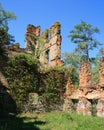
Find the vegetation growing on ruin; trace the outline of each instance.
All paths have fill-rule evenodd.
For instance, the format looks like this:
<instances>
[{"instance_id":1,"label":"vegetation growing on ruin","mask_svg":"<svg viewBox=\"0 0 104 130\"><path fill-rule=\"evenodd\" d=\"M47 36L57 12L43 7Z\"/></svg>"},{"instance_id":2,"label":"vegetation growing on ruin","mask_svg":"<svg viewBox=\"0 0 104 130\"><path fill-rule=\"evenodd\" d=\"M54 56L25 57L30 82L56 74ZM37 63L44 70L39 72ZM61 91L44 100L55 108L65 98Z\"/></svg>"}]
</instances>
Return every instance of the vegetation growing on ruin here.
<instances>
[{"instance_id":1,"label":"vegetation growing on ruin","mask_svg":"<svg viewBox=\"0 0 104 130\"><path fill-rule=\"evenodd\" d=\"M10 85L11 94L16 103L18 110L22 111L25 110L25 103L28 102L28 96L30 92L35 92L39 93L40 99L42 103L46 106L46 111L51 111L49 110L54 109L58 109L53 107L55 106L52 104L56 104L56 107L58 107L57 104L57 103L62 105L63 101L64 94L65 90L65 83L67 79L66 76L65 72L63 70L53 69L46 71L39 72L39 66L38 68L39 63L37 59L34 59L31 55L23 54L18 54L10 59L6 68L5 76L7 77L8 82Z\"/></svg>"},{"instance_id":2,"label":"vegetation growing on ruin","mask_svg":"<svg viewBox=\"0 0 104 130\"><path fill-rule=\"evenodd\" d=\"M41 92L40 97L40 99L43 103L44 104L46 105L46 111L61 109L61 107L63 103L64 100L65 86L67 79L67 77L64 71L63 70L59 70L54 68L54 69L49 70L45 72L42 74L41 75L41 80L40 78L41 83L40 88L41 89L40 94Z\"/></svg>"},{"instance_id":3,"label":"vegetation growing on ruin","mask_svg":"<svg viewBox=\"0 0 104 130\"><path fill-rule=\"evenodd\" d=\"M37 73L38 65L38 60L33 58L31 55L23 54L17 54L17 55L9 59L8 64L5 71L5 74L7 78L7 80L10 86L10 92L13 98L16 102L17 106L19 110L23 109L23 103L25 103L27 99L28 95L29 92L34 91L37 89L38 85L38 71Z\"/></svg>"},{"instance_id":4,"label":"vegetation growing on ruin","mask_svg":"<svg viewBox=\"0 0 104 130\"><path fill-rule=\"evenodd\" d=\"M9 84L10 90L10 95L16 103L18 111L21 112L25 111L25 110L29 111L27 107L26 109L26 104L28 101L29 97L29 93L34 92L39 94L39 99L43 104L45 108L45 111L60 110L62 110L62 106L64 98L65 89L65 85L69 76L75 86L78 87L78 69L81 63L81 62L85 61L85 59L92 61L93 61L89 56L89 52L90 48L92 50L98 46L96 45L101 45L97 41L97 40L93 38L93 34L99 32L99 28L92 28L92 25L88 24L87 23L83 21L79 24L75 26L75 30L70 31L70 35L72 42L77 43L77 47L73 53L65 53L63 58L65 64L64 69L60 67L48 69L44 69L44 68L40 70L40 63L38 58L39 58L41 52L44 48L44 44L49 41L48 40L48 36L50 32L50 37L55 34L52 33L54 32L59 35L60 31L60 26L62 25L58 22L51 27L50 31L48 30L47 30L42 34L40 38L31 34L27 34L26 37L30 44L30 48L32 51L31 55L29 54L21 53L11 57L8 57L4 52L5 48L3 47L10 45L14 40L14 39L8 32L8 20L11 19L16 19L15 15L9 12L7 12L3 9L1 5L0 6L0 56L1 62L4 60L1 56L3 55L7 58L6 61L7 61L5 65L0 65L1 69L0 72L3 68L3 72ZM63 121L63 119L71 122L70 125L71 128L73 123L74 124L76 130L76 128L80 129L80 128L84 129L84 127L82 123L78 120L79 122L77 123L76 119L72 116L65 114L61 114L61 118L58 114L58 116L60 119L58 123L60 124L60 129L65 127L67 130L67 127L63 126L62 127L60 122L66 123ZM93 83L98 83L99 76L98 75L98 63L100 58L94 58L93 76ZM19 44L18 43L7 48L10 50L14 49L19 48ZM48 122L48 115L47 117L42 119ZM59 118L52 116L52 120L56 119L57 120ZM55 123L52 127L53 130L55 128L56 124ZM52 30L54 26L56 30ZM45 128L49 129L49 125ZM49 119L49 122L51 122L51 119ZM84 121L86 129L87 127ZM93 127L94 130L97 127ZM103 50L102 48L102 52L104 53ZM36 41L37 39L38 43ZM34 104L29 104L32 105ZM93 119L88 119L91 120ZM100 126L99 129L100 130Z\"/></svg>"},{"instance_id":5,"label":"vegetation growing on ruin","mask_svg":"<svg viewBox=\"0 0 104 130\"><path fill-rule=\"evenodd\" d=\"M50 31L49 30L50 36L51 38L52 36L60 33L60 26L61 26L60 22L57 21L53 26L52 24ZM54 28L54 29L53 30L53 28ZM54 35L54 33L55 33L55 34Z\"/></svg>"}]
</instances>

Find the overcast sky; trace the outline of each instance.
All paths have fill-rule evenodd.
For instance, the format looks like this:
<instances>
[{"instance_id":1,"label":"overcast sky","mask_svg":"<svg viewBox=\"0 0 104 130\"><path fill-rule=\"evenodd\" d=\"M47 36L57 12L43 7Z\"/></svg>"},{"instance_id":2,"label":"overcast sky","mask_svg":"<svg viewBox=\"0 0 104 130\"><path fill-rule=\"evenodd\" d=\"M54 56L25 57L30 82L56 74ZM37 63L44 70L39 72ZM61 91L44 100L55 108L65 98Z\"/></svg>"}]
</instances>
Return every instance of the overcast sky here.
<instances>
[{"instance_id":1,"label":"overcast sky","mask_svg":"<svg viewBox=\"0 0 104 130\"><path fill-rule=\"evenodd\" d=\"M92 26L97 26L100 30L100 34L99 34L95 37L101 42L103 42L103 48L104 46L104 4L104 0L0 0L0 2L5 10L7 10L11 12L14 12L17 17L17 20L15 21L9 21L9 28L10 28L9 32L14 36L15 36L15 40L20 43L21 47L24 47L25 34L27 25L29 24L33 24L35 26L41 25L41 33L47 28L48 28L57 21L59 21L61 24L62 44L61 49L62 47L62 53L65 52L72 52L75 46L73 42L72 44L69 38L68 39L69 31L73 29L74 25L78 24L83 20L90 24L94 25ZM94 51L93 56L95 53Z\"/></svg>"}]
</instances>

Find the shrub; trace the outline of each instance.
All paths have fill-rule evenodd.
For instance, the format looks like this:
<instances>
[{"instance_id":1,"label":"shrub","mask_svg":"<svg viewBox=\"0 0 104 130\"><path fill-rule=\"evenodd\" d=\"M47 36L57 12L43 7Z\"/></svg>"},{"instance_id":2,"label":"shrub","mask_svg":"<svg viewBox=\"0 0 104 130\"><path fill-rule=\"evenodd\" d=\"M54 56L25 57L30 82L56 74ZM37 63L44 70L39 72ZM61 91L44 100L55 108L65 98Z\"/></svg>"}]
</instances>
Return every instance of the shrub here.
<instances>
[{"instance_id":1,"label":"shrub","mask_svg":"<svg viewBox=\"0 0 104 130\"><path fill-rule=\"evenodd\" d=\"M65 90L65 84L67 79L65 73L65 71L56 69L55 68L50 70L47 72L43 72L45 73L41 74L41 80L40 78L41 88L40 86L41 90L40 93L42 102L45 104L46 108L47 111L51 110L62 109L60 105L64 104L63 103L63 99Z\"/></svg>"},{"instance_id":2,"label":"shrub","mask_svg":"<svg viewBox=\"0 0 104 130\"><path fill-rule=\"evenodd\" d=\"M29 92L34 91L37 89L38 83L38 60L33 58L31 55L29 55L21 53L22 54L18 54L10 58L8 62L8 65L6 69L6 75L8 82L10 86L11 94L13 98L16 102L18 110L22 110L23 108L23 103L25 103L27 99Z\"/></svg>"}]
</instances>

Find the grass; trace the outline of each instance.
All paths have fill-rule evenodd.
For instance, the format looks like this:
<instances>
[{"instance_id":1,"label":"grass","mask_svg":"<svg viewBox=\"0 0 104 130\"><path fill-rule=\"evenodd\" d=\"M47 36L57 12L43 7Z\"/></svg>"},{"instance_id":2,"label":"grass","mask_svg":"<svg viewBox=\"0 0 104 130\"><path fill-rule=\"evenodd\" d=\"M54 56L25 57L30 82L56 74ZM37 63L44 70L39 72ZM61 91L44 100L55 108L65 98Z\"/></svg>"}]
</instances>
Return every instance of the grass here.
<instances>
[{"instance_id":1,"label":"grass","mask_svg":"<svg viewBox=\"0 0 104 130\"><path fill-rule=\"evenodd\" d=\"M49 112L51 113L35 114L22 114L15 117L0 120L0 130L104 130L104 118L93 116L95 117L90 116L86 116L74 114L65 113L61 112Z\"/></svg>"}]
</instances>

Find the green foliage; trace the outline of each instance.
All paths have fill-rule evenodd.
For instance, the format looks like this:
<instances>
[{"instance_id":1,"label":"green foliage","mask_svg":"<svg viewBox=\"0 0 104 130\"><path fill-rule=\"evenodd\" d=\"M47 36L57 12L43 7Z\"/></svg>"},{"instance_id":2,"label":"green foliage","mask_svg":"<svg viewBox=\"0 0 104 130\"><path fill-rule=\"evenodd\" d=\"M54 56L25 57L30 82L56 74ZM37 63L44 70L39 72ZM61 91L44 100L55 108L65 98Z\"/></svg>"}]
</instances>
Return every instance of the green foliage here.
<instances>
[{"instance_id":1,"label":"green foliage","mask_svg":"<svg viewBox=\"0 0 104 130\"><path fill-rule=\"evenodd\" d=\"M38 70L37 63L38 65L38 60L33 58L31 55L23 54L18 54L16 55L11 58L10 59L8 63L8 67L6 69L6 76L11 89L11 94L13 98L16 102L18 108L21 109L23 106L22 102L26 102L26 100L28 97L28 93L37 89L38 79L38 73L37 68Z\"/></svg>"},{"instance_id":2,"label":"green foliage","mask_svg":"<svg viewBox=\"0 0 104 130\"><path fill-rule=\"evenodd\" d=\"M96 66L94 66L92 70L92 83L97 84L99 81L99 72L98 65Z\"/></svg>"},{"instance_id":3,"label":"green foliage","mask_svg":"<svg viewBox=\"0 0 104 130\"><path fill-rule=\"evenodd\" d=\"M35 36L35 35L31 33L27 33L25 36L28 43L29 41L29 48L30 48L33 53L35 48L35 47L37 43L36 42L38 38L38 36Z\"/></svg>"},{"instance_id":4,"label":"green foliage","mask_svg":"<svg viewBox=\"0 0 104 130\"><path fill-rule=\"evenodd\" d=\"M100 51L96 56L96 58L94 58L92 70L92 83L97 84L99 81L99 66L100 60L102 56L102 54L100 54Z\"/></svg>"},{"instance_id":5,"label":"green foliage","mask_svg":"<svg viewBox=\"0 0 104 130\"><path fill-rule=\"evenodd\" d=\"M0 46L4 46L2 45L7 44L8 38L8 33L2 28L0 28Z\"/></svg>"},{"instance_id":6,"label":"green foliage","mask_svg":"<svg viewBox=\"0 0 104 130\"><path fill-rule=\"evenodd\" d=\"M27 33L29 34L25 34L27 35L25 36L29 46L29 48L32 53L35 57L39 58L40 54L43 52L44 48L44 46L46 42L44 38L43 36L42 38L43 35L39 37L34 35L35 34Z\"/></svg>"},{"instance_id":7,"label":"green foliage","mask_svg":"<svg viewBox=\"0 0 104 130\"><path fill-rule=\"evenodd\" d=\"M64 53L64 60L66 67L69 67L69 77L70 75L72 82L73 80L74 85L77 85L78 87L78 70L81 63L87 61L85 60L89 60L94 63L96 59L97 58L91 58L89 55L89 51L95 49L93 48L97 48L100 44L101 45L94 37L94 34L99 32L99 29L97 27L93 27L91 24L87 24L85 21L81 21L81 23L74 26L74 30L71 30L70 33L69 37L70 37L72 42L77 44L77 47L76 47L74 52L72 53ZM93 75L93 82L97 77L98 78L97 81L96 79L97 83L99 78L98 77L97 72L98 74L98 70L97 66L94 66L92 73Z\"/></svg>"},{"instance_id":8,"label":"green foliage","mask_svg":"<svg viewBox=\"0 0 104 130\"><path fill-rule=\"evenodd\" d=\"M61 70L57 70L53 69L54 70L51 70L42 74L42 76L40 80L41 86L41 98L42 102L46 105L46 109L49 110L51 110L51 108L54 109L58 109L56 108L55 108L53 104L56 104L56 106L58 102L60 105L60 101L62 104L63 100L63 96L65 91L65 85L67 78L65 74L66 73Z\"/></svg>"},{"instance_id":9,"label":"green foliage","mask_svg":"<svg viewBox=\"0 0 104 130\"><path fill-rule=\"evenodd\" d=\"M60 33L60 29L61 25L59 21L56 22L56 23L52 25L49 31L51 37L55 34L59 34Z\"/></svg>"},{"instance_id":10,"label":"green foliage","mask_svg":"<svg viewBox=\"0 0 104 130\"><path fill-rule=\"evenodd\" d=\"M14 19L16 19L16 16L12 13L8 11L5 11L0 3L0 54L3 54L4 53L4 49L2 48L6 45L10 45L9 44L14 42L14 37L9 34L8 31L9 27L8 26L8 21Z\"/></svg>"},{"instance_id":11,"label":"green foliage","mask_svg":"<svg viewBox=\"0 0 104 130\"><path fill-rule=\"evenodd\" d=\"M0 27L0 54L1 56L5 54L5 50L4 47L14 42L13 36L12 36L9 34L8 33L6 30L5 31L3 27Z\"/></svg>"},{"instance_id":12,"label":"green foliage","mask_svg":"<svg viewBox=\"0 0 104 130\"><path fill-rule=\"evenodd\" d=\"M24 111L22 110L27 109L25 110L29 109L24 107L26 107L25 103L28 102L28 97L29 93L34 92L39 94L40 98L39 98L42 102L46 108L47 111L54 109L57 109L56 107L60 107L59 106L60 103L62 106L64 95L63 97L65 90L65 84L67 80L67 77L65 73L66 72L61 69L52 69L45 71L43 71L39 72L39 68L38 64L39 64L38 60L36 59L31 55L27 54L22 54L22 53L14 56L9 59L7 68L6 69L6 75L8 82L10 86L10 90L12 98L16 101L17 106L18 110ZM57 106L54 108L53 104L54 104Z\"/></svg>"},{"instance_id":13,"label":"green foliage","mask_svg":"<svg viewBox=\"0 0 104 130\"><path fill-rule=\"evenodd\" d=\"M93 49L98 47L96 46L102 45L94 38L94 34L99 32L99 29L97 27L93 27L91 24L87 24L85 21L81 21L81 23L74 26L74 30L71 30L70 33L69 37L70 37L72 42L77 44L76 52L86 59L87 60L89 60L89 50L93 50Z\"/></svg>"},{"instance_id":14,"label":"green foliage","mask_svg":"<svg viewBox=\"0 0 104 130\"><path fill-rule=\"evenodd\" d=\"M63 54L63 60L64 62L66 67L75 66L73 67L78 68L81 62L80 58L81 60L80 56L76 55L76 53L75 52L71 53L67 53L67 52Z\"/></svg>"},{"instance_id":15,"label":"green foliage","mask_svg":"<svg viewBox=\"0 0 104 130\"><path fill-rule=\"evenodd\" d=\"M12 36L9 34L8 34L6 30L3 29L5 28L0 27L0 47L5 47L3 46L8 45L13 42L14 42L13 36Z\"/></svg>"},{"instance_id":16,"label":"green foliage","mask_svg":"<svg viewBox=\"0 0 104 130\"><path fill-rule=\"evenodd\" d=\"M78 75L78 71L81 61L81 57L76 55L74 52L72 53L64 53L63 56L63 60L65 64L66 69L67 67L67 72L74 85L74 86L78 87L78 82L79 84L78 79L79 81Z\"/></svg>"},{"instance_id":17,"label":"green foliage","mask_svg":"<svg viewBox=\"0 0 104 130\"><path fill-rule=\"evenodd\" d=\"M6 30L8 30L8 20L12 20L17 18L16 17L15 14L8 11L5 11L0 3L0 27L2 27Z\"/></svg>"},{"instance_id":18,"label":"green foliage","mask_svg":"<svg viewBox=\"0 0 104 130\"><path fill-rule=\"evenodd\" d=\"M104 48L101 48L100 51L100 56L103 57L104 57Z\"/></svg>"},{"instance_id":19,"label":"green foliage","mask_svg":"<svg viewBox=\"0 0 104 130\"><path fill-rule=\"evenodd\" d=\"M79 81L79 75L77 70L78 68L76 70L75 66L71 65L73 66L70 66L67 70L67 72L72 82L76 89L77 87L78 89Z\"/></svg>"}]
</instances>

